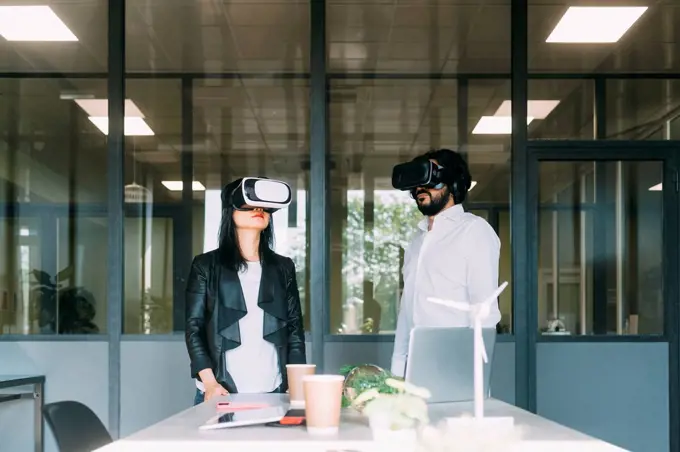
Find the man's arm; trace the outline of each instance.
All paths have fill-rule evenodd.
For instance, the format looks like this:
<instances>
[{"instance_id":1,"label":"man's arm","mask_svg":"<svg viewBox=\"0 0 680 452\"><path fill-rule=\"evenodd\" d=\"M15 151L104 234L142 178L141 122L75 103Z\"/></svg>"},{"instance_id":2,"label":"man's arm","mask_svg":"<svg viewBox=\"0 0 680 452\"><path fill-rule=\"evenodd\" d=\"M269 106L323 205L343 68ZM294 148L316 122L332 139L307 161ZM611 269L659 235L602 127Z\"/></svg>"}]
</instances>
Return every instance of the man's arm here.
<instances>
[{"instance_id":1,"label":"man's arm","mask_svg":"<svg viewBox=\"0 0 680 452\"><path fill-rule=\"evenodd\" d=\"M471 304L482 302L496 290L499 284L498 277L499 270L500 240L491 226L485 221L481 219L470 226L469 237L465 239L470 248L467 253L467 282L469 299ZM490 314L483 322L483 327L495 327L501 319L497 301L492 305Z\"/></svg>"},{"instance_id":2,"label":"man's arm","mask_svg":"<svg viewBox=\"0 0 680 452\"><path fill-rule=\"evenodd\" d=\"M395 339L394 348L391 365L391 372L396 376L404 377L409 346L410 334L413 326L412 315L412 303L407 299L413 297L406 297L406 291L403 292L401 306L398 318L397 327L395 334Z\"/></svg>"},{"instance_id":3,"label":"man's arm","mask_svg":"<svg viewBox=\"0 0 680 452\"><path fill-rule=\"evenodd\" d=\"M395 335L395 340L391 365L391 372L396 376L404 376L409 346L410 334L413 327L413 299L412 288L405 285L402 293L400 307ZM406 264L409 260L411 256L410 249L413 243L413 240L405 252L404 261L404 268L401 269L405 282L408 276L405 273Z\"/></svg>"}]
</instances>

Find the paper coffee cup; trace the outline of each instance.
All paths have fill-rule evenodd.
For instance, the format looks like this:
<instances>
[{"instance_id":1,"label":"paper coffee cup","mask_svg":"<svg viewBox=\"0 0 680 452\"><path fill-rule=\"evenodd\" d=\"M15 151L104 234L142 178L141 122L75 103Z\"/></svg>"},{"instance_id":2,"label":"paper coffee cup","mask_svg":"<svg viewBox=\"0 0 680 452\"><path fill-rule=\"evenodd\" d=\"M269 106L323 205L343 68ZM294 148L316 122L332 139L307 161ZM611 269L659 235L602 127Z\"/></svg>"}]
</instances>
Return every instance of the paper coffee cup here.
<instances>
[{"instance_id":1,"label":"paper coffee cup","mask_svg":"<svg viewBox=\"0 0 680 452\"><path fill-rule=\"evenodd\" d=\"M311 435L318 436L334 435L338 433L340 421L342 394L343 390L344 376L340 375L305 375L303 379L307 432Z\"/></svg>"},{"instance_id":2,"label":"paper coffee cup","mask_svg":"<svg viewBox=\"0 0 680 452\"><path fill-rule=\"evenodd\" d=\"M307 375L314 375L316 371L316 364L289 364L286 366L287 370L287 374L289 390L290 402L292 407L304 407L304 398L303 377Z\"/></svg>"}]
</instances>

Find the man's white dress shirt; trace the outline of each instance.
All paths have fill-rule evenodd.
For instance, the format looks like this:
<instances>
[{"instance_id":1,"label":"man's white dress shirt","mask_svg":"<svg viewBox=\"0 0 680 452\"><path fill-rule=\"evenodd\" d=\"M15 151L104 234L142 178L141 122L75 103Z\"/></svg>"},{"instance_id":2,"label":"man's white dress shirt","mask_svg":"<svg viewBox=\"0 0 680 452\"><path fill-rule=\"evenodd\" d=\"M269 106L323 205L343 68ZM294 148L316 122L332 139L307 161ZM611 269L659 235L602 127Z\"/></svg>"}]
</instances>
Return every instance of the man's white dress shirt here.
<instances>
[{"instance_id":1,"label":"man's white dress shirt","mask_svg":"<svg viewBox=\"0 0 680 452\"><path fill-rule=\"evenodd\" d=\"M428 218L418 223L419 230L405 252L403 272L404 286L397 326L391 370L394 375L404 376L411 329L417 326L471 327L469 313L430 302L427 297L433 297L471 303L481 303L498 288L498 277L500 241L494 230L483 218L464 211L462 206L456 205L442 211L434 217L432 228L428 231ZM483 327L495 327L501 319L497 301L492 307L490 314L483 323Z\"/></svg>"}]
</instances>

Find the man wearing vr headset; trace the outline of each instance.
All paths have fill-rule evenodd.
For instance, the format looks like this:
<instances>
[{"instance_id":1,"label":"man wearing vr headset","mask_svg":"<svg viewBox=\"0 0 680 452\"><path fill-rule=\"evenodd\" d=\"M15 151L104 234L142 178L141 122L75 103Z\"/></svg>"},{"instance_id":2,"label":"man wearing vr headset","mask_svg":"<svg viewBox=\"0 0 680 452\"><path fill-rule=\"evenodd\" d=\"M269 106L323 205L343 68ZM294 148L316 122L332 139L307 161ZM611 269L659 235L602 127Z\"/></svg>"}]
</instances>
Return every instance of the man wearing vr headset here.
<instances>
[{"instance_id":1,"label":"man wearing vr headset","mask_svg":"<svg viewBox=\"0 0 680 452\"><path fill-rule=\"evenodd\" d=\"M411 329L416 326L470 327L469 314L427 301L429 297L442 298L471 303L481 302L497 289L500 243L498 236L486 220L464 210L462 205L471 186L471 177L466 161L457 153L447 148L427 152L411 161L394 167L392 178L393 188L410 192L419 210L426 218L419 223L417 233L405 252L403 273L404 277L404 287L397 327L391 369L395 375L404 376ZM501 317L497 302L484 322L484 327L495 327Z\"/></svg>"}]
</instances>

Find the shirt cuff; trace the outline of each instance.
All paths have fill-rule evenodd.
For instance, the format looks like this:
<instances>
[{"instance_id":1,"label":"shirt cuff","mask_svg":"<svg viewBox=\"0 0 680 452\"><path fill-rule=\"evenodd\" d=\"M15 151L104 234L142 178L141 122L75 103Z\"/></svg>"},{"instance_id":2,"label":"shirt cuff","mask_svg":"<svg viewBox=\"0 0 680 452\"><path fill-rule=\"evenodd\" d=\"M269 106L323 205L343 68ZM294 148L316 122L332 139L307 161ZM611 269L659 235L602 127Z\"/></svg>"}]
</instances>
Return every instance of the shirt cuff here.
<instances>
[{"instance_id":1,"label":"shirt cuff","mask_svg":"<svg viewBox=\"0 0 680 452\"><path fill-rule=\"evenodd\" d=\"M391 365L391 372L394 376L399 377L405 377L406 358L400 357L393 357Z\"/></svg>"}]
</instances>

